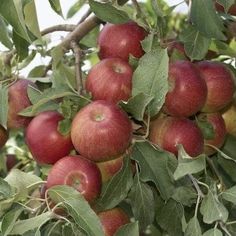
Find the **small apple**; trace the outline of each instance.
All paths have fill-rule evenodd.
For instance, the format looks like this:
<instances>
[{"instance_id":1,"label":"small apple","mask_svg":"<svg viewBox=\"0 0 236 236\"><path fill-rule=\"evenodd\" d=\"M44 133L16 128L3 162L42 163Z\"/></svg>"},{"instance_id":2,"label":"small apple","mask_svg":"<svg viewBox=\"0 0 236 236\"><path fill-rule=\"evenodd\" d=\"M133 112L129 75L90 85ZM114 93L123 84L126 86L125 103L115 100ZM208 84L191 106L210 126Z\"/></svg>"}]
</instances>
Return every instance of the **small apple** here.
<instances>
[{"instance_id":1,"label":"small apple","mask_svg":"<svg viewBox=\"0 0 236 236\"><path fill-rule=\"evenodd\" d=\"M182 61L177 61L170 63L169 68L169 90L167 94L165 99L165 103L163 109L164 112L172 116L181 117L187 117L191 116L200 111L205 103L207 95L207 89L206 84L204 80L201 76L195 65L189 61L185 61L181 60Z\"/></svg>"},{"instance_id":2,"label":"small apple","mask_svg":"<svg viewBox=\"0 0 236 236\"><path fill-rule=\"evenodd\" d=\"M8 131L5 129L0 125L0 148L2 148L4 146L8 139Z\"/></svg>"},{"instance_id":3,"label":"small apple","mask_svg":"<svg viewBox=\"0 0 236 236\"><path fill-rule=\"evenodd\" d=\"M86 81L86 90L92 93L93 100L105 100L117 103L122 100L127 101L131 95L132 85L132 77L133 71L130 65L125 61L119 58L108 58L100 61L99 63L92 67L88 74Z\"/></svg>"},{"instance_id":4,"label":"small apple","mask_svg":"<svg viewBox=\"0 0 236 236\"><path fill-rule=\"evenodd\" d=\"M28 126L26 130L26 134L25 136L27 145L35 160L40 164L54 164L58 160L63 157L69 154L73 147L70 136L70 134L64 136L58 132L58 125L59 121L63 119L62 115L55 111L47 111L41 113L34 117Z\"/></svg>"},{"instance_id":5,"label":"small apple","mask_svg":"<svg viewBox=\"0 0 236 236\"><path fill-rule=\"evenodd\" d=\"M6 163L7 171L9 172L18 162L18 161L15 154L7 154L6 157Z\"/></svg>"},{"instance_id":6,"label":"small apple","mask_svg":"<svg viewBox=\"0 0 236 236\"><path fill-rule=\"evenodd\" d=\"M103 230L105 234L105 236L111 236L115 235L116 231L122 226L131 222L127 214L120 208L117 207L112 209L98 213L98 216L102 225Z\"/></svg>"},{"instance_id":7,"label":"small apple","mask_svg":"<svg viewBox=\"0 0 236 236\"><path fill-rule=\"evenodd\" d=\"M7 126L9 129L22 128L26 127L28 125L32 118L30 117L25 117L17 114L21 111L27 107L31 105L31 103L28 97L27 90L28 86L36 87L36 85L31 81L24 79L18 79L17 81L12 84L9 88L8 93L8 103L9 107L8 114Z\"/></svg>"},{"instance_id":8,"label":"small apple","mask_svg":"<svg viewBox=\"0 0 236 236\"><path fill-rule=\"evenodd\" d=\"M68 156L64 157L55 163L52 167L49 173L47 178L46 189L48 189L53 186L58 185L68 185L74 188L81 193L88 202L91 202L97 198L100 193L101 189L101 174L98 168L95 163L86 159L79 155L74 156Z\"/></svg>"},{"instance_id":9,"label":"small apple","mask_svg":"<svg viewBox=\"0 0 236 236\"><path fill-rule=\"evenodd\" d=\"M76 115L72 122L71 135L72 142L76 150L83 156L93 161L107 161L115 158L124 153L129 146L132 138L132 126L130 121L128 115L115 104L104 100L98 100L89 104L80 110Z\"/></svg>"},{"instance_id":10,"label":"small apple","mask_svg":"<svg viewBox=\"0 0 236 236\"><path fill-rule=\"evenodd\" d=\"M135 57L140 58L144 53L141 45L141 41L146 37L147 33L144 29L134 22L129 22L122 24L113 24L107 23L103 28L98 37L98 45L100 49L99 52L99 59L110 58L120 58L127 61L129 60L129 55L131 54Z\"/></svg>"},{"instance_id":11,"label":"small apple","mask_svg":"<svg viewBox=\"0 0 236 236\"><path fill-rule=\"evenodd\" d=\"M224 120L221 114L219 113L202 113L198 115L198 119L202 121L204 120L208 122L212 125L214 133L214 137L210 139L204 139L204 145L205 143L204 149L204 153L208 155L211 155L217 152L216 150L211 147L207 146L207 144L208 144L212 145L218 148L220 148L224 143L226 135L226 129Z\"/></svg>"},{"instance_id":12,"label":"small apple","mask_svg":"<svg viewBox=\"0 0 236 236\"><path fill-rule=\"evenodd\" d=\"M227 133L228 133L236 137L236 101L233 102L235 103L233 103L223 111L222 116L225 122L226 128Z\"/></svg>"},{"instance_id":13,"label":"small apple","mask_svg":"<svg viewBox=\"0 0 236 236\"><path fill-rule=\"evenodd\" d=\"M182 144L185 150L191 157L195 157L203 153L204 144L204 140L203 135L201 131L194 122L186 118L182 118L174 117L167 116L167 117L160 118L152 121L150 129L150 136L149 138L152 143L159 145L163 149L167 151L171 152L177 156L178 152L177 144Z\"/></svg>"},{"instance_id":14,"label":"small apple","mask_svg":"<svg viewBox=\"0 0 236 236\"><path fill-rule=\"evenodd\" d=\"M235 89L234 80L234 76L233 74L227 66L220 62L206 61L202 61L197 63L198 68L202 75L206 83L208 92L206 102L202 108L202 112L216 112L227 106L232 100Z\"/></svg>"}]
</instances>

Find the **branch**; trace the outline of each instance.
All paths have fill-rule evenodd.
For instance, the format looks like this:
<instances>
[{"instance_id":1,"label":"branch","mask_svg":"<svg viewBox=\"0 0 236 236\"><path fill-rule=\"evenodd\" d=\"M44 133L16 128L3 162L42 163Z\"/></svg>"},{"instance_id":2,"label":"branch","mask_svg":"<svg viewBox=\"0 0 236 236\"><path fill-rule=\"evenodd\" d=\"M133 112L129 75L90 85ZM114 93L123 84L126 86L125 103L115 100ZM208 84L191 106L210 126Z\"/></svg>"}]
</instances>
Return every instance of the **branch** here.
<instances>
[{"instance_id":1,"label":"branch","mask_svg":"<svg viewBox=\"0 0 236 236\"><path fill-rule=\"evenodd\" d=\"M79 24L83 22L88 18L92 11L90 10L92 9L88 9L85 13L81 18L78 23Z\"/></svg>"},{"instance_id":2,"label":"branch","mask_svg":"<svg viewBox=\"0 0 236 236\"><path fill-rule=\"evenodd\" d=\"M76 26L77 25L69 24L59 24L61 25L57 25L44 29L45 30L41 31L41 35L43 36L50 33L57 31L66 31L70 32L74 30L75 30Z\"/></svg>"}]
</instances>

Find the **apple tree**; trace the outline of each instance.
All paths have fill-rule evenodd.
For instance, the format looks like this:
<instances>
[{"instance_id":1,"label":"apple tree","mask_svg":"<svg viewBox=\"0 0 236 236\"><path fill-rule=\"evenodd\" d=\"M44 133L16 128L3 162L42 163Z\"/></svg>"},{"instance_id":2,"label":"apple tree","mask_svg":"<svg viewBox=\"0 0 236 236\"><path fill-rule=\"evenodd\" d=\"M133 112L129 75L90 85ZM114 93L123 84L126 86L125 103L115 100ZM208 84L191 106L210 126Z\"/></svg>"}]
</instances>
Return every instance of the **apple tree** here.
<instances>
[{"instance_id":1,"label":"apple tree","mask_svg":"<svg viewBox=\"0 0 236 236\"><path fill-rule=\"evenodd\" d=\"M47 236L67 235L90 236L211 236L236 235L236 98L235 87L236 65L236 0L187 0L171 7L165 0L118 0L112 1L76 0L65 15L59 0L48 0L50 8L63 19L76 18L76 24L60 24L41 30L38 23L37 6L34 0L0 0L0 41L2 46L0 56L0 235ZM59 31L67 32L57 43L52 43L52 35ZM178 5L186 5L187 13L175 11ZM40 62L34 63L38 57Z\"/></svg>"}]
</instances>

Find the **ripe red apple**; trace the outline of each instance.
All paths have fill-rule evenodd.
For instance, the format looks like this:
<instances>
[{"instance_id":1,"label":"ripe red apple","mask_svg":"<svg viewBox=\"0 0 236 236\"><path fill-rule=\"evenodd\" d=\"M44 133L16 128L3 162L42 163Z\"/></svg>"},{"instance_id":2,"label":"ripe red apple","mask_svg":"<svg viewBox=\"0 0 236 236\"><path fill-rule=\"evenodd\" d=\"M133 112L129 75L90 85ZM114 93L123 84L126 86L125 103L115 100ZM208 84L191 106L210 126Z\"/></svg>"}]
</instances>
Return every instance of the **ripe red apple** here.
<instances>
[{"instance_id":1,"label":"ripe red apple","mask_svg":"<svg viewBox=\"0 0 236 236\"><path fill-rule=\"evenodd\" d=\"M225 12L225 11L224 7L217 2L215 0L215 7L217 11L221 12ZM229 9L227 13L228 13L235 16L236 14L236 4L233 4Z\"/></svg>"},{"instance_id":2,"label":"ripe red apple","mask_svg":"<svg viewBox=\"0 0 236 236\"><path fill-rule=\"evenodd\" d=\"M127 214L120 208L117 207L112 209L98 213L98 216L102 225L103 230L105 234L105 236L113 236L120 227L131 222Z\"/></svg>"},{"instance_id":3,"label":"ripe red apple","mask_svg":"<svg viewBox=\"0 0 236 236\"><path fill-rule=\"evenodd\" d=\"M98 40L98 45L100 49L99 52L99 59L110 58L115 58L119 57L127 61L129 60L129 54L131 54L135 57L140 58L144 53L143 48L142 50L141 41L146 37L147 33L144 29L134 22L130 22L122 24L113 24L107 23L103 28L99 35Z\"/></svg>"},{"instance_id":4,"label":"ripe red apple","mask_svg":"<svg viewBox=\"0 0 236 236\"><path fill-rule=\"evenodd\" d=\"M205 143L204 149L204 153L208 155L211 155L218 151L206 145L207 144L213 145L214 146L218 148L220 148L223 144L225 140L226 134L226 129L224 120L221 114L219 113L202 113L198 115L198 119L200 120L204 120L208 122L212 125L214 133L214 137L211 139L204 139L204 145Z\"/></svg>"},{"instance_id":5,"label":"ripe red apple","mask_svg":"<svg viewBox=\"0 0 236 236\"><path fill-rule=\"evenodd\" d=\"M63 157L69 154L73 147L70 136L70 134L64 136L58 132L58 125L59 121L63 119L62 115L55 111L47 111L41 113L34 117L28 126L26 130L26 142L30 151L37 162L41 164L54 164L58 160Z\"/></svg>"},{"instance_id":6,"label":"ripe red apple","mask_svg":"<svg viewBox=\"0 0 236 236\"><path fill-rule=\"evenodd\" d=\"M178 151L177 145L182 144L185 150L191 157L195 157L203 153L204 144L204 140L203 135L201 131L194 122L186 118L180 118L167 116L167 117L160 118L155 120L151 123L150 134L149 139L154 143L158 145L165 150L174 153L177 157Z\"/></svg>"},{"instance_id":7,"label":"ripe red apple","mask_svg":"<svg viewBox=\"0 0 236 236\"><path fill-rule=\"evenodd\" d=\"M4 146L8 139L8 131L6 130L0 125L0 148L2 148Z\"/></svg>"},{"instance_id":8,"label":"ripe red apple","mask_svg":"<svg viewBox=\"0 0 236 236\"><path fill-rule=\"evenodd\" d=\"M207 89L206 84L204 80L201 76L195 65L189 61L184 61L180 60L182 61L177 61L170 63L169 68L169 90L165 98L164 111L165 112L170 115L180 117L188 117L193 115L198 112L202 108L205 103L207 95Z\"/></svg>"},{"instance_id":9,"label":"ripe red apple","mask_svg":"<svg viewBox=\"0 0 236 236\"><path fill-rule=\"evenodd\" d=\"M98 168L94 162L90 161L79 155L74 156L68 156L64 157L55 163L51 169L48 175L47 179L46 188L48 189L53 186L58 185L68 185L74 188L81 193L88 202L91 202L97 198L100 193L101 189L101 174Z\"/></svg>"},{"instance_id":10,"label":"ripe red apple","mask_svg":"<svg viewBox=\"0 0 236 236\"><path fill-rule=\"evenodd\" d=\"M108 58L99 62L99 63L92 67L88 74L86 81L86 90L92 93L93 100L105 100L117 103L121 100L127 101L131 95L132 85L132 77L133 71L130 65L125 61L119 58Z\"/></svg>"},{"instance_id":11,"label":"ripe red apple","mask_svg":"<svg viewBox=\"0 0 236 236\"><path fill-rule=\"evenodd\" d=\"M15 154L7 154L6 157L6 163L7 171L9 172L18 162L18 161Z\"/></svg>"},{"instance_id":12,"label":"ripe red apple","mask_svg":"<svg viewBox=\"0 0 236 236\"><path fill-rule=\"evenodd\" d=\"M206 103L205 103L203 108L202 109L203 112L216 112L220 110L226 106L232 101L234 92L235 90L234 80L234 76L233 74L227 66L220 62L207 61L203 61L198 63L197 64L199 69L206 83L208 92L207 95Z\"/></svg>"},{"instance_id":13,"label":"ripe red apple","mask_svg":"<svg viewBox=\"0 0 236 236\"><path fill-rule=\"evenodd\" d=\"M225 122L226 128L227 133L228 133L236 137L236 101L233 102L235 103L233 103L228 107L227 108L227 109L223 111L222 116Z\"/></svg>"},{"instance_id":14,"label":"ripe red apple","mask_svg":"<svg viewBox=\"0 0 236 236\"><path fill-rule=\"evenodd\" d=\"M126 113L121 110L116 104L103 100L98 100L89 104L80 110L76 115L72 122L71 135L72 141L75 148L81 155L93 161L105 161L113 159L124 153L130 144L132 137L132 127L131 122L128 117Z\"/></svg>"},{"instance_id":15,"label":"ripe red apple","mask_svg":"<svg viewBox=\"0 0 236 236\"><path fill-rule=\"evenodd\" d=\"M27 107L31 105L31 103L28 97L27 90L28 86L32 86L35 87L37 86L31 81L24 79L19 79L9 87L8 96L9 96L8 101L9 108L8 113L8 117L7 124L8 128L12 129L17 128L23 128L27 126L31 120L32 118L19 115L17 114L21 111Z\"/></svg>"}]
</instances>

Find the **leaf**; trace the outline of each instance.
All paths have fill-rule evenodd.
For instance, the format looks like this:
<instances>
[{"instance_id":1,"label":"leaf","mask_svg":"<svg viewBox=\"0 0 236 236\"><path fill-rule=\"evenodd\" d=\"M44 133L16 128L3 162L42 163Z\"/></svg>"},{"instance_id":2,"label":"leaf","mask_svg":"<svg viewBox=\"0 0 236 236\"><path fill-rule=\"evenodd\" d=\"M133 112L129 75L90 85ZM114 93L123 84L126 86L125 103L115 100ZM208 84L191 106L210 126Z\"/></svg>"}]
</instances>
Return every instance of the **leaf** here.
<instances>
[{"instance_id":1,"label":"leaf","mask_svg":"<svg viewBox=\"0 0 236 236\"><path fill-rule=\"evenodd\" d=\"M110 209L116 206L123 200L127 197L129 191L133 183L132 170L130 164L130 159L128 156L124 158L123 166L121 170L112 177L107 183L103 185L102 190L102 191L98 200L97 201L97 208L100 210L105 210Z\"/></svg>"},{"instance_id":2,"label":"leaf","mask_svg":"<svg viewBox=\"0 0 236 236\"><path fill-rule=\"evenodd\" d=\"M194 217L190 219L187 225L187 227L185 231L184 236L201 236L202 234L200 225L198 220L197 217L194 216Z\"/></svg>"},{"instance_id":3,"label":"leaf","mask_svg":"<svg viewBox=\"0 0 236 236\"><path fill-rule=\"evenodd\" d=\"M17 33L18 34L27 41L29 42L31 41L28 34L25 23L24 18L22 6L22 1L14 0L1 0L0 15L2 15L9 24L11 24L14 29Z\"/></svg>"},{"instance_id":4,"label":"leaf","mask_svg":"<svg viewBox=\"0 0 236 236\"><path fill-rule=\"evenodd\" d=\"M134 217L139 223L139 228L140 226L141 231L145 230L148 225L152 224L155 216L155 209L154 196L151 187L147 184L141 181L137 173L136 176L134 180L134 183L132 187L129 195L130 203Z\"/></svg>"},{"instance_id":5,"label":"leaf","mask_svg":"<svg viewBox=\"0 0 236 236\"><path fill-rule=\"evenodd\" d=\"M225 40L226 38L222 32L224 29L223 23L219 16L217 14L215 10L214 5L212 0L196 0L198 1L193 1L191 5L190 18L191 21L196 28L197 29L205 36L209 38L215 38L221 40ZM198 10L201 9L201 11Z\"/></svg>"},{"instance_id":6,"label":"leaf","mask_svg":"<svg viewBox=\"0 0 236 236\"><path fill-rule=\"evenodd\" d=\"M131 236L139 236L139 225L137 221L136 222L130 223L122 226L118 229L114 235L115 236L126 236L124 235Z\"/></svg>"},{"instance_id":7,"label":"leaf","mask_svg":"<svg viewBox=\"0 0 236 236\"><path fill-rule=\"evenodd\" d=\"M3 45L9 49L12 49L13 48L13 44L10 37L7 25L1 16L0 17L0 41Z\"/></svg>"},{"instance_id":8,"label":"leaf","mask_svg":"<svg viewBox=\"0 0 236 236\"><path fill-rule=\"evenodd\" d=\"M63 17L62 8L61 10L60 0L49 0L49 2L51 6L52 9L59 15Z\"/></svg>"},{"instance_id":9,"label":"leaf","mask_svg":"<svg viewBox=\"0 0 236 236\"><path fill-rule=\"evenodd\" d=\"M211 229L205 232L202 236L223 236L222 232L218 229L216 228L212 229Z\"/></svg>"},{"instance_id":10,"label":"leaf","mask_svg":"<svg viewBox=\"0 0 236 236\"><path fill-rule=\"evenodd\" d=\"M116 8L109 3L102 3L97 1L91 0L89 0L89 4L91 9L97 17L106 22L107 22L115 24L119 24L128 22L130 20L128 15L127 13Z\"/></svg>"},{"instance_id":11,"label":"leaf","mask_svg":"<svg viewBox=\"0 0 236 236\"><path fill-rule=\"evenodd\" d=\"M79 43L89 48L95 47L93 48L97 47L97 41L98 35L100 31L100 27L98 26L96 27L87 34L85 35L86 36L81 39Z\"/></svg>"},{"instance_id":12,"label":"leaf","mask_svg":"<svg viewBox=\"0 0 236 236\"><path fill-rule=\"evenodd\" d=\"M201 114L196 120L198 126L201 130L203 134L204 138L205 139L210 140L208 139L213 139L215 135L214 129L212 123L211 124L208 120L207 122L207 116L204 115L206 114Z\"/></svg>"},{"instance_id":13,"label":"leaf","mask_svg":"<svg viewBox=\"0 0 236 236\"><path fill-rule=\"evenodd\" d=\"M197 157L194 158L189 156L185 151L182 145L179 145L178 154L178 165L174 173L174 179L177 180L185 176L185 175L198 173L206 168L206 158L205 154L202 154Z\"/></svg>"},{"instance_id":14,"label":"leaf","mask_svg":"<svg viewBox=\"0 0 236 236\"><path fill-rule=\"evenodd\" d=\"M154 147L147 142L138 142L134 144L131 155L132 159L138 162L140 169L140 179L145 182L152 181L160 192L161 196L165 199L169 199L172 195L174 191L175 187L173 176L171 172L171 167L176 169L177 162L176 158L170 153L155 149Z\"/></svg>"},{"instance_id":15,"label":"leaf","mask_svg":"<svg viewBox=\"0 0 236 236\"><path fill-rule=\"evenodd\" d=\"M133 74L133 83L132 96L135 96L141 93L145 94L148 97L153 97L153 99L149 106L150 115L153 116L157 114L160 110L165 101L165 97L168 91L168 59L167 50L158 48L154 50L147 53L142 57L141 57L139 61L139 65Z\"/></svg>"},{"instance_id":16,"label":"leaf","mask_svg":"<svg viewBox=\"0 0 236 236\"><path fill-rule=\"evenodd\" d=\"M141 43L143 49L146 53L151 51L152 50L158 49L160 47L160 43L159 42L156 34L153 33L149 33L151 34L147 34L149 35L145 37L145 38Z\"/></svg>"},{"instance_id":17,"label":"leaf","mask_svg":"<svg viewBox=\"0 0 236 236\"><path fill-rule=\"evenodd\" d=\"M58 129L59 133L61 133L63 135L68 135L70 133L72 120L70 119L64 119L60 121L59 121L58 125Z\"/></svg>"},{"instance_id":18,"label":"leaf","mask_svg":"<svg viewBox=\"0 0 236 236\"><path fill-rule=\"evenodd\" d=\"M221 197L222 195L222 198L230 202L231 202L236 205L236 186L235 186L231 187L232 188L225 190L227 191L222 192Z\"/></svg>"},{"instance_id":19,"label":"leaf","mask_svg":"<svg viewBox=\"0 0 236 236\"><path fill-rule=\"evenodd\" d=\"M78 14L78 12L82 6L86 3L86 0L79 0L75 2L69 9L67 13L67 14L66 18L69 19L67 18L72 18L77 12Z\"/></svg>"},{"instance_id":20,"label":"leaf","mask_svg":"<svg viewBox=\"0 0 236 236\"><path fill-rule=\"evenodd\" d=\"M88 203L78 191L71 187L65 185L63 186L57 186L53 187L48 190L48 193L51 199L56 203L63 202L63 204L66 208L69 214L74 220L77 225L87 233L87 235L94 236L104 236L104 235L100 221L98 217L94 211L93 211Z\"/></svg>"},{"instance_id":21,"label":"leaf","mask_svg":"<svg viewBox=\"0 0 236 236\"><path fill-rule=\"evenodd\" d=\"M152 101L153 97L151 97L143 93L140 93L130 98L127 102L123 102L120 104L123 109L128 113L132 115L136 120L142 121L144 116L145 110L148 104Z\"/></svg>"},{"instance_id":22,"label":"leaf","mask_svg":"<svg viewBox=\"0 0 236 236\"><path fill-rule=\"evenodd\" d=\"M216 221L221 221L226 222L228 218L228 211L225 207L219 200L216 194L210 189L209 189L208 193L203 199L201 204L200 211L203 216L203 221L208 224L211 224Z\"/></svg>"},{"instance_id":23,"label":"leaf","mask_svg":"<svg viewBox=\"0 0 236 236\"><path fill-rule=\"evenodd\" d=\"M197 30L194 26L189 25L180 35L180 39L183 43L184 41L184 50L187 56L192 60L199 60L203 59L208 51L208 50L211 40L203 35L202 34L202 33Z\"/></svg>"},{"instance_id":24,"label":"leaf","mask_svg":"<svg viewBox=\"0 0 236 236\"><path fill-rule=\"evenodd\" d=\"M218 3L223 6L226 12L228 12L228 11L230 8L235 2L235 0L217 0Z\"/></svg>"},{"instance_id":25,"label":"leaf","mask_svg":"<svg viewBox=\"0 0 236 236\"><path fill-rule=\"evenodd\" d=\"M11 197L13 192L11 187L4 179L0 178L0 200L6 199L10 197L10 195Z\"/></svg>"},{"instance_id":26,"label":"leaf","mask_svg":"<svg viewBox=\"0 0 236 236\"><path fill-rule=\"evenodd\" d=\"M7 126L8 109L8 91L7 87L0 87L0 125L2 125L6 130Z\"/></svg>"},{"instance_id":27,"label":"leaf","mask_svg":"<svg viewBox=\"0 0 236 236\"><path fill-rule=\"evenodd\" d=\"M29 78L32 77L43 77L45 75L46 67L45 65L40 65L35 67L29 72L28 76Z\"/></svg>"},{"instance_id":28,"label":"leaf","mask_svg":"<svg viewBox=\"0 0 236 236\"><path fill-rule=\"evenodd\" d=\"M17 221L14 225L12 230L11 230L10 234L22 235L26 232L37 228L40 227L48 221L52 219L54 214L52 212L48 211L48 212L43 213L37 216L24 220Z\"/></svg>"}]
</instances>

